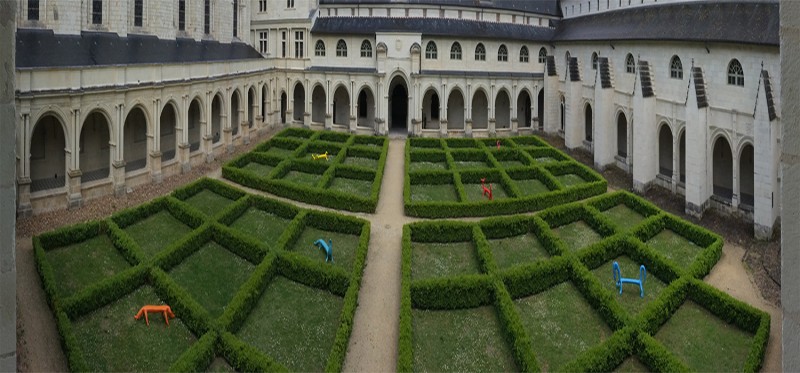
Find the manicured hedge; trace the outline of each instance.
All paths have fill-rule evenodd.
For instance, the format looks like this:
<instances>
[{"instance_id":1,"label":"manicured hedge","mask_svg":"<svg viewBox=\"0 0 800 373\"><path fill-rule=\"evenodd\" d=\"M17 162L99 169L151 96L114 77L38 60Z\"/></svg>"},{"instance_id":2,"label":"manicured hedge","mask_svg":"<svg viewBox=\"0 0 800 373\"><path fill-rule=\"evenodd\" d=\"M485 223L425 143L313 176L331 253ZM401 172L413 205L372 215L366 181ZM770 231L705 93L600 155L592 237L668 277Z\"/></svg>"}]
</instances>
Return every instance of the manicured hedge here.
<instances>
[{"instance_id":1,"label":"manicured hedge","mask_svg":"<svg viewBox=\"0 0 800 373\"><path fill-rule=\"evenodd\" d=\"M222 332L220 336L217 348L226 360L236 371L249 372L288 372L288 369L269 357L265 355L255 348L243 342L232 334L228 332Z\"/></svg>"},{"instance_id":2,"label":"manicured hedge","mask_svg":"<svg viewBox=\"0 0 800 373\"><path fill-rule=\"evenodd\" d=\"M211 363L215 356L215 347L217 343L218 336L216 332L209 332L202 336L198 341L191 345L189 349L180 356L179 359L172 364L169 369L170 372L197 372L205 370Z\"/></svg>"}]
</instances>

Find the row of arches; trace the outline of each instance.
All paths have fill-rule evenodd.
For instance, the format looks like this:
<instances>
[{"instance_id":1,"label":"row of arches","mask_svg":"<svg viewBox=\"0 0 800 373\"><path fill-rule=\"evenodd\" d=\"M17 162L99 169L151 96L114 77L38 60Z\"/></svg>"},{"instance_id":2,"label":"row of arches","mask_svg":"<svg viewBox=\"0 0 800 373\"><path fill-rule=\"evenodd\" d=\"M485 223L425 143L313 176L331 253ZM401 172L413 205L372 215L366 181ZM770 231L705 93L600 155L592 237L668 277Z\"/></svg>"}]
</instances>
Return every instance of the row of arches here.
<instances>
[{"instance_id":1,"label":"row of arches","mask_svg":"<svg viewBox=\"0 0 800 373\"><path fill-rule=\"evenodd\" d=\"M472 128L478 130L487 129L489 124L490 106L495 119L495 128L500 129L510 128L512 118L517 118L521 127L530 127L532 122L532 101L531 96L527 90L523 90L517 95L516 115L512 116L511 98L507 90L501 89L496 95L491 106L487 93L482 89L478 89L473 94L469 111ZM463 91L456 86L450 92L446 102L447 128L458 130L465 128L467 108ZM443 111L438 91L430 87L424 93L422 102L423 124L423 129L440 129ZM539 90L537 111L539 123L543 123L544 90Z\"/></svg>"}]
</instances>

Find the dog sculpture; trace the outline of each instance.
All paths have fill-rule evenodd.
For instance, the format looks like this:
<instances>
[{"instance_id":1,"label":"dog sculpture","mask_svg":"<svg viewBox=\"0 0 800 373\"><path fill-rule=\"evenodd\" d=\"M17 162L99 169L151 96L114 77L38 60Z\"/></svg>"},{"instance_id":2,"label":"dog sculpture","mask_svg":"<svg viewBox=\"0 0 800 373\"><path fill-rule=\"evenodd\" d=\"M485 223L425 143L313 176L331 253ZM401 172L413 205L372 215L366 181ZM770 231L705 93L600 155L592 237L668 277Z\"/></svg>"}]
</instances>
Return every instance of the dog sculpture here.
<instances>
[{"instance_id":1,"label":"dog sculpture","mask_svg":"<svg viewBox=\"0 0 800 373\"><path fill-rule=\"evenodd\" d=\"M329 155L327 151L325 153L321 154L312 154L312 159L315 160L324 159L327 161L329 161Z\"/></svg>"},{"instance_id":2,"label":"dog sculpture","mask_svg":"<svg viewBox=\"0 0 800 373\"><path fill-rule=\"evenodd\" d=\"M146 305L142 307L134 317L137 321L144 315L147 325L149 326L148 312L154 312L163 313L166 324L169 326L169 318L173 318L176 316L172 311L170 306L166 305Z\"/></svg>"},{"instance_id":3,"label":"dog sculpture","mask_svg":"<svg viewBox=\"0 0 800 373\"><path fill-rule=\"evenodd\" d=\"M331 262L333 261L332 250L332 240L329 239L327 243L322 239L319 239L314 242L314 245L325 251L326 255L326 257L325 261L327 262Z\"/></svg>"}]
</instances>

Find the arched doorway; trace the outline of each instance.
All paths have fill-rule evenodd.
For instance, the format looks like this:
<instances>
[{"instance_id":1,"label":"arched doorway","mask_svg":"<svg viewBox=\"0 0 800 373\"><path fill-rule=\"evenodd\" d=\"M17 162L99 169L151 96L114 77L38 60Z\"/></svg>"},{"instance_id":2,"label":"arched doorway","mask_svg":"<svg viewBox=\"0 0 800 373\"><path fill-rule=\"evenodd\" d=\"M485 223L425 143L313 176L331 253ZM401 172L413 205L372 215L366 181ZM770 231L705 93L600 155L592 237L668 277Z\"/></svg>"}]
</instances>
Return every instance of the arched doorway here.
<instances>
[{"instance_id":1,"label":"arched doorway","mask_svg":"<svg viewBox=\"0 0 800 373\"><path fill-rule=\"evenodd\" d=\"M408 91L406 82L401 76L397 76L392 79L389 88L389 106L388 104L389 130L405 131L407 132L409 128L408 123Z\"/></svg>"},{"instance_id":2,"label":"arched doorway","mask_svg":"<svg viewBox=\"0 0 800 373\"><path fill-rule=\"evenodd\" d=\"M266 110L268 101L268 90L266 85L265 84L262 88L261 107L261 111L262 121L267 122L266 114Z\"/></svg>"},{"instance_id":3,"label":"arched doorway","mask_svg":"<svg viewBox=\"0 0 800 373\"><path fill-rule=\"evenodd\" d=\"M457 89L451 90L448 100L447 115L448 129L464 129L464 114L465 110L464 103L464 98L461 91Z\"/></svg>"},{"instance_id":4,"label":"arched doorway","mask_svg":"<svg viewBox=\"0 0 800 373\"><path fill-rule=\"evenodd\" d=\"M562 133L565 129L565 97L561 95L560 100L560 129Z\"/></svg>"},{"instance_id":5,"label":"arched doorway","mask_svg":"<svg viewBox=\"0 0 800 373\"><path fill-rule=\"evenodd\" d=\"M125 171L129 172L145 168L147 164L147 122L145 114L140 107L134 107L127 115L124 125L124 136L123 157L126 162Z\"/></svg>"},{"instance_id":6,"label":"arched doorway","mask_svg":"<svg viewBox=\"0 0 800 373\"><path fill-rule=\"evenodd\" d=\"M176 154L176 143L175 129L177 125L177 112L172 102L168 102L164 107L160 115L160 128L159 132L160 141L161 161L164 162L174 159Z\"/></svg>"},{"instance_id":7,"label":"arched doorway","mask_svg":"<svg viewBox=\"0 0 800 373\"><path fill-rule=\"evenodd\" d=\"M254 116L257 111L256 98L255 100L256 94L255 88L251 87L248 91L248 97L247 102L248 114L247 116L248 128L252 128L254 125Z\"/></svg>"},{"instance_id":8,"label":"arched doorway","mask_svg":"<svg viewBox=\"0 0 800 373\"><path fill-rule=\"evenodd\" d=\"M726 200L731 200L733 195L733 177L732 172L733 168L732 153L729 143L722 135L714 142L713 151L713 194L716 196Z\"/></svg>"},{"instance_id":9,"label":"arched doorway","mask_svg":"<svg viewBox=\"0 0 800 373\"><path fill-rule=\"evenodd\" d=\"M585 109L585 140L592 143L593 127L593 117L592 108L590 104L586 104Z\"/></svg>"},{"instance_id":10,"label":"arched doorway","mask_svg":"<svg viewBox=\"0 0 800 373\"><path fill-rule=\"evenodd\" d=\"M495 114L496 128L505 129L510 128L510 110L511 112L510 103L510 99L507 92L505 90L501 90L498 94L496 98L495 105Z\"/></svg>"},{"instance_id":11,"label":"arched doorway","mask_svg":"<svg viewBox=\"0 0 800 373\"><path fill-rule=\"evenodd\" d=\"M235 90L232 94L231 98L230 107L230 124L232 129L232 133L234 136L238 134L239 130L240 120L239 109L240 111L240 104L239 91Z\"/></svg>"},{"instance_id":12,"label":"arched doorway","mask_svg":"<svg viewBox=\"0 0 800 373\"><path fill-rule=\"evenodd\" d=\"M538 126L539 130L544 130L544 89L541 89L538 95L537 102L537 108ZM530 99L527 95L527 92L524 92L528 102L527 109L527 114L526 118L530 117ZM526 127L531 125L529 119L526 122Z\"/></svg>"},{"instance_id":13,"label":"arched doorway","mask_svg":"<svg viewBox=\"0 0 800 373\"><path fill-rule=\"evenodd\" d=\"M188 113L188 141L190 145L190 153L200 150L201 128L201 122L202 114L200 101L198 99L194 99L190 105Z\"/></svg>"},{"instance_id":14,"label":"arched doorway","mask_svg":"<svg viewBox=\"0 0 800 373\"><path fill-rule=\"evenodd\" d=\"M211 130L212 128L213 143L215 144L221 141L221 133L222 111L223 109L221 96L219 94L214 97L212 105L212 116L211 121L212 125Z\"/></svg>"},{"instance_id":15,"label":"arched doorway","mask_svg":"<svg viewBox=\"0 0 800 373\"><path fill-rule=\"evenodd\" d=\"M87 182L104 179L109 177L110 161L110 125L105 115L97 111L89 114L85 120L81 129L79 150L80 154L79 160L80 168L82 172L81 181Z\"/></svg>"},{"instance_id":16,"label":"arched doorway","mask_svg":"<svg viewBox=\"0 0 800 373\"><path fill-rule=\"evenodd\" d=\"M662 123L659 130L658 148L659 160L659 174L671 178L673 174L672 163L673 165L673 138L671 130L666 123Z\"/></svg>"},{"instance_id":17,"label":"arched doorway","mask_svg":"<svg viewBox=\"0 0 800 373\"><path fill-rule=\"evenodd\" d=\"M281 121L282 124L286 124L286 120L287 102L287 96L285 92L281 92L281 105L280 109Z\"/></svg>"},{"instance_id":18,"label":"arched doorway","mask_svg":"<svg viewBox=\"0 0 800 373\"><path fill-rule=\"evenodd\" d=\"M680 182L685 183L686 181L686 145L685 130L681 131L679 141L679 178Z\"/></svg>"},{"instance_id":19,"label":"arched doorway","mask_svg":"<svg viewBox=\"0 0 800 373\"><path fill-rule=\"evenodd\" d=\"M343 86L341 85L337 87L334 93L333 104L333 124L337 125L348 126L349 128L350 114L350 100L348 90Z\"/></svg>"},{"instance_id":20,"label":"arched doorway","mask_svg":"<svg viewBox=\"0 0 800 373\"><path fill-rule=\"evenodd\" d=\"M35 123L30 144L30 176L31 180L30 191L33 192L64 187L66 179L66 138L63 125L59 119L53 115L45 115Z\"/></svg>"},{"instance_id":21,"label":"arched doorway","mask_svg":"<svg viewBox=\"0 0 800 373\"><path fill-rule=\"evenodd\" d=\"M617 155L623 158L627 158L627 121L626 117L624 113L620 112L617 119Z\"/></svg>"},{"instance_id":22,"label":"arched doorway","mask_svg":"<svg viewBox=\"0 0 800 373\"><path fill-rule=\"evenodd\" d=\"M440 129L440 103L439 96L433 88L429 88L425 93L423 100L423 118L422 129Z\"/></svg>"},{"instance_id":23,"label":"arched doorway","mask_svg":"<svg viewBox=\"0 0 800 373\"><path fill-rule=\"evenodd\" d=\"M519 127L523 127L524 128L532 126L531 109L531 98L527 91L523 90L518 96L517 107L517 118Z\"/></svg>"},{"instance_id":24,"label":"arched doorway","mask_svg":"<svg viewBox=\"0 0 800 373\"><path fill-rule=\"evenodd\" d=\"M368 87L363 87L359 94L357 102L357 126L362 127L373 127L375 122L375 101L372 92Z\"/></svg>"},{"instance_id":25,"label":"arched doorway","mask_svg":"<svg viewBox=\"0 0 800 373\"><path fill-rule=\"evenodd\" d=\"M739 190L740 200L740 204L752 207L754 206L754 149L752 145L746 144L742 150L739 159L739 180L740 186Z\"/></svg>"},{"instance_id":26,"label":"arched doorway","mask_svg":"<svg viewBox=\"0 0 800 373\"><path fill-rule=\"evenodd\" d=\"M321 85L317 85L313 88L312 95L312 122L319 124L325 124L326 106L326 95L324 89Z\"/></svg>"},{"instance_id":27,"label":"arched doorway","mask_svg":"<svg viewBox=\"0 0 800 373\"><path fill-rule=\"evenodd\" d=\"M482 130L488 128L488 101L485 92L482 90L477 90L473 96L472 103L471 120L472 118L472 128L476 130Z\"/></svg>"},{"instance_id":28,"label":"arched doorway","mask_svg":"<svg viewBox=\"0 0 800 373\"><path fill-rule=\"evenodd\" d=\"M293 121L303 122L303 118L305 109L305 93L303 85L299 82L295 87L293 95Z\"/></svg>"}]
</instances>

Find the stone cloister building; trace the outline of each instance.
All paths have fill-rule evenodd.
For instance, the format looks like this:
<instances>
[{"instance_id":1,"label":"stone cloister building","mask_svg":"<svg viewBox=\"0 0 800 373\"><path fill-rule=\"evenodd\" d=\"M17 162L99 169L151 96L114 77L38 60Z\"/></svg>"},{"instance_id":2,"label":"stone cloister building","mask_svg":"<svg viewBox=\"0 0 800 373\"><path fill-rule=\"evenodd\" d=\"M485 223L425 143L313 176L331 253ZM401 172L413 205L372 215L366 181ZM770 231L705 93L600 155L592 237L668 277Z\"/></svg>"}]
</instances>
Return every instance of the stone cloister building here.
<instances>
[{"instance_id":1,"label":"stone cloister building","mask_svg":"<svg viewBox=\"0 0 800 373\"><path fill-rule=\"evenodd\" d=\"M686 211L698 216L711 207L753 222L755 235L768 238L780 220L780 65L778 1L532 0L167 0L17 0L16 70L18 215L78 205L85 201L178 174L260 137L269 126L293 125L379 135L394 132L427 137L487 137L547 132L561 137L568 148L582 148L592 153L596 168L619 167L632 175L637 192L658 184L685 198Z\"/></svg>"}]
</instances>

